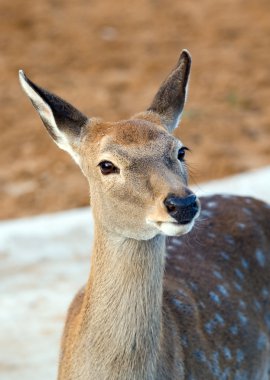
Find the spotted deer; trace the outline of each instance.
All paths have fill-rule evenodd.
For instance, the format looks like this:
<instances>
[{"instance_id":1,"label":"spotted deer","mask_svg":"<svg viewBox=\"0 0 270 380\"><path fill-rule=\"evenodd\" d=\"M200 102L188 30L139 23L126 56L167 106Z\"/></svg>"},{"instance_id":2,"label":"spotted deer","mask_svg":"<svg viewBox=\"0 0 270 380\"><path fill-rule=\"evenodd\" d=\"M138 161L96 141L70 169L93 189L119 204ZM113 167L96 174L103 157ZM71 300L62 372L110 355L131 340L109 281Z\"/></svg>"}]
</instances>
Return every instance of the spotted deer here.
<instances>
[{"instance_id":1,"label":"spotted deer","mask_svg":"<svg viewBox=\"0 0 270 380\"><path fill-rule=\"evenodd\" d=\"M269 379L270 349L270 206L252 198L220 195L198 198L187 186L187 167L184 156L187 149L172 133L178 125L185 103L191 63L190 54L184 49L175 68L163 83L147 111L137 114L127 121L109 122L87 117L65 101L33 83L20 70L20 83L39 114L49 133L59 147L70 153L88 180L94 221L94 238L90 274L87 284L76 296L69 309L63 335L58 380L69 380L265 380Z\"/></svg>"}]
</instances>

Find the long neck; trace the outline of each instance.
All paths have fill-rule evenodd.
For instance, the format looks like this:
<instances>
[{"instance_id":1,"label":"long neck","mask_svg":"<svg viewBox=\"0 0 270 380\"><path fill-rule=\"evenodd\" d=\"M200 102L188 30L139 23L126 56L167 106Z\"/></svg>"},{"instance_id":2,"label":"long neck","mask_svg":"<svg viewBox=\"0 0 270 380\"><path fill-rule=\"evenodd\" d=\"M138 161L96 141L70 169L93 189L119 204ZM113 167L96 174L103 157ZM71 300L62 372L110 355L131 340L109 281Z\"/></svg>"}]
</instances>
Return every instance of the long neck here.
<instances>
[{"instance_id":1,"label":"long neck","mask_svg":"<svg viewBox=\"0 0 270 380\"><path fill-rule=\"evenodd\" d=\"M84 359L89 361L91 379L116 379L149 380L154 378L156 369L156 360L160 342L162 310L162 284L164 265L164 249L165 241L164 237L159 236L147 241L139 241L131 239L123 239L109 234L103 235L96 227L90 277L88 282L83 305L81 332L83 346L87 346L88 357Z\"/></svg>"}]
</instances>

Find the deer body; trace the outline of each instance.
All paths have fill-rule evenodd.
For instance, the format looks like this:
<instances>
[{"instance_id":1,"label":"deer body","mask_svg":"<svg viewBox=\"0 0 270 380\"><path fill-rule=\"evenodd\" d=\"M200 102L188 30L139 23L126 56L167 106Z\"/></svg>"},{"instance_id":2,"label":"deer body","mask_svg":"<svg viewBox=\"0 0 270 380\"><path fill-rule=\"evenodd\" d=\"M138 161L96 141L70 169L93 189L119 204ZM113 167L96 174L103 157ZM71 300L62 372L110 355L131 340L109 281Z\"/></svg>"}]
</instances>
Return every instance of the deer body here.
<instances>
[{"instance_id":1,"label":"deer body","mask_svg":"<svg viewBox=\"0 0 270 380\"><path fill-rule=\"evenodd\" d=\"M153 250L140 251L137 245L134 252L130 247L119 246L119 254L124 254L123 261L116 258L115 263L120 266L120 274L112 263L104 262L105 277L108 281L108 294L105 286L99 286L105 292L106 304L103 308L101 295L95 302L98 309L97 321L99 325L88 329L83 325L74 332L74 323L78 326L83 315L91 315L91 277L85 289L77 295L70 309L63 341L62 353L65 365L60 373L60 378L66 379L66 373L70 371L73 362L92 379L98 378L129 379L254 379L267 380L270 356L269 334L270 328L270 304L269 300L270 288L269 274L270 268L270 231L267 227L270 219L270 207L251 198L214 196L201 199L202 213L208 216L198 230L191 231L185 238L173 237L167 239L167 254L164 280L163 277L163 263L164 251L160 240L153 242ZM98 372L91 360L93 354L95 363L106 372ZM84 345L72 352L76 341ZM135 336L143 341L135 346L133 340ZM154 314L140 314L140 308ZM91 334L91 330L98 334L98 342ZM97 269L97 274L102 280L103 271ZM135 258L126 255L127 252L135 254ZM92 266L98 268L93 257ZM146 317L149 324L145 330ZM232 223L227 226L227 217ZM142 362L141 353L146 361ZM234 210L238 210L237 219ZM249 239L248 248L245 242ZM229 200L231 207L227 209ZM149 296L144 298L142 293ZM130 289L134 285L133 293ZM132 373L128 374L130 368Z\"/></svg>"},{"instance_id":2,"label":"deer body","mask_svg":"<svg viewBox=\"0 0 270 380\"><path fill-rule=\"evenodd\" d=\"M89 181L91 202L95 223L94 240L90 275L86 286L76 296L69 310L63 337L58 380L69 380L269 380L270 362L270 206L249 198L216 196L199 200L187 187L187 172L184 160L185 146L170 134L178 124L184 106L191 61L188 51L183 51L176 67L162 85L148 110L128 120L115 123L106 123L97 119L89 119L68 103L34 84L22 72L20 76L21 84L39 113L47 129L57 144L72 155ZM193 227L202 207L200 228Z\"/></svg>"}]
</instances>

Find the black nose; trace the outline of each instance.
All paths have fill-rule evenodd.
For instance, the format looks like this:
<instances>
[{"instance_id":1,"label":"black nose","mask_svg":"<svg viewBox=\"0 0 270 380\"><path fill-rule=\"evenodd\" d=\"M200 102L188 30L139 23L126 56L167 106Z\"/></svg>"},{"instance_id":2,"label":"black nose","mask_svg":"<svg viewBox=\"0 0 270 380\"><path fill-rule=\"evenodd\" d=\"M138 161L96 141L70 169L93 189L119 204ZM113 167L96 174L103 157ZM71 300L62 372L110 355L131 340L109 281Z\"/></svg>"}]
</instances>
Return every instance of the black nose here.
<instances>
[{"instance_id":1,"label":"black nose","mask_svg":"<svg viewBox=\"0 0 270 380\"><path fill-rule=\"evenodd\" d=\"M169 195L164 201L164 205L165 205L167 209L169 214L180 224L186 224L190 223L197 213L199 209L199 204L197 198L194 194L192 194L184 198L181 198L174 195Z\"/></svg>"}]
</instances>

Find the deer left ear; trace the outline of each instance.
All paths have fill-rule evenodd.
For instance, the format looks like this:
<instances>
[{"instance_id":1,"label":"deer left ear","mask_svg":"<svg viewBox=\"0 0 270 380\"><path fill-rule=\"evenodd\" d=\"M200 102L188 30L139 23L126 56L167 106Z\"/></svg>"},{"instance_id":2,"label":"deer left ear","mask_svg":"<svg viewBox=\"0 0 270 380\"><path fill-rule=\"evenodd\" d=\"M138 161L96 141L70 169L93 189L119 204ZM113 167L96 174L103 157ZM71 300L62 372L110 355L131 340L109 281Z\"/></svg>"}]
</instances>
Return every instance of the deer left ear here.
<instances>
[{"instance_id":1,"label":"deer left ear","mask_svg":"<svg viewBox=\"0 0 270 380\"><path fill-rule=\"evenodd\" d=\"M26 76L21 69L19 72L19 78L23 89L30 99L40 116L46 128L53 139L60 148L68 152L79 165L79 155L74 148L80 143L80 139L89 120L89 119L69 103L59 97L36 85Z\"/></svg>"},{"instance_id":2,"label":"deer left ear","mask_svg":"<svg viewBox=\"0 0 270 380\"><path fill-rule=\"evenodd\" d=\"M156 113L160 116L162 121L170 133L174 131L173 130L177 127L181 117L186 99L188 82L190 72L191 64L191 56L187 50L183 50L181 54L176 67L166 79L162 84L155 97L151 105L148 110Z\"/></svg>"}]
</instances>

